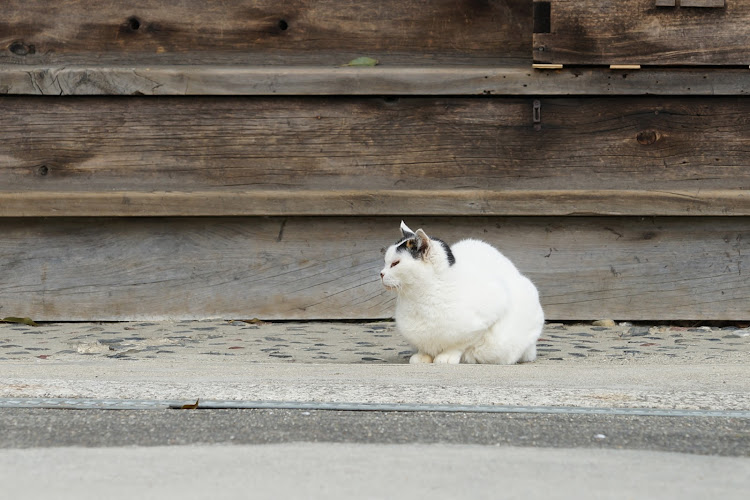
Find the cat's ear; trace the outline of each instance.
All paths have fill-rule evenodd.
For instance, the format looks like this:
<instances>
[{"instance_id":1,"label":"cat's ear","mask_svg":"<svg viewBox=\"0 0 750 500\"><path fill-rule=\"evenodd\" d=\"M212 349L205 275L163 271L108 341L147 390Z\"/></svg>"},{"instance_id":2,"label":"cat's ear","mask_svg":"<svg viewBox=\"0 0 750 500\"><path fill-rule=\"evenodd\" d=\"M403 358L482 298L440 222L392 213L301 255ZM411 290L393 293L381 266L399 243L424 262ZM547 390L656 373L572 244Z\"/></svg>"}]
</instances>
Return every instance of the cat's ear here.
<instances>
[{"instance_id":1,"label":"cat's ear","mask_svg":"<svg viewBox=\"0 0 750 500\"><path fill-rule=\"evenodd\" d=\"M424 257L426 257L431 245L431 240L421 228L415 232L416 237L418 250L420 254Z\"/></svg>"},{"instance_id":2,"label":"cat's ear","mask_svg":"<svg viewBox=\"0 0 750 500\"><path fill-rule=\"evenodd\" d=\"M400 229L402 233L402 235L406 238L413 236L415 233L405 224L403 220L402 220L400 225Z\"/></svg>"}]
</instances>

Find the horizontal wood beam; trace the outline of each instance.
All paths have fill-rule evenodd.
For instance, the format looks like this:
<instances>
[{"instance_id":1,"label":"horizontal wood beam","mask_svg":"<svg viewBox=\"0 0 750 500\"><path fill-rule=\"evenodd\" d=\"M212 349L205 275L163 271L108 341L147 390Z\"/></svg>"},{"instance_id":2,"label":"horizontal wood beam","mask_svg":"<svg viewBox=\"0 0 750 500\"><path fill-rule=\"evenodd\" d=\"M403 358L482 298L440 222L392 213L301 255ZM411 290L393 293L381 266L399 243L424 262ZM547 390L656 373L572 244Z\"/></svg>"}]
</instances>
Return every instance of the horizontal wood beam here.
<instances>
[{"instance_id":1,"label":"horizontal wood beam","mask_svg":"<svg viewBox=\"0 0 750 500\"><path fill-rule=\"evenodd\" d=\"M382 215L397 216L475 216L498 215L533 216L555 215L560 216L608 215L652 216L657 215L680 216L750 216L750 191L713 190L687 191L655 191L645 190L538 190L518 191L456 190L322 191L226 191L178 192L38 192L15 193L0 191L0 217L191 216L320 216L343 215L368 216Z\"/></svg>"},{"instance_id":2,"label":"horizontal wood beam","mask_svg":"<svg viewBox=\"0 0 750 500\"><path fill-rule=\"evenodd\" d=\"M459 65L493 64L527 58L531 41L531 3L514 0L375 0L357 3L339 0L237 0L209 3L204 0L110 0L106 2L68 0L63 4L40 0L4 0L0 32L0 63L72 65L94 61L114 65L207 64L243 65L281 64L343 65L360 56L368 56L385 64L421 62L428 65L449 62Z\"/></svg>"},{"instance_id":3,"label":"horizontal wood beam","mask_svg":"<svg viewBox=\"0 0 750 500\"><path fill-rule=\"evenodd\" d=\"M383 288L378 277L385 248L399 237L399 217L181 218L52 219L0 219L0 316L27 316L39 321L120 320L183 318L348 319L387 318L394 316L394 295ZM532 217L437 217L412 216L405 219L408 224L451 243L471 236L495 244L537 284L548 320L610 318L628 320L750 320L750 281L743 275L750 266L750 218Z\"/></svg>"},{"instance_id":4,"label":"horizontal wood beam","mask_svg":"<svg viewBox=\"0 0 750 500\"><path fill-rule=\"evenodd\" d=\"M750 102L741 98L664 98L660 97L596 98L498 98L224 97L177 98L55 97L43 98L17 96L4 98L0 127L0 205L5 215L146 215L374 214L386 213L558 215L580 213L600 214L739 215L748 214L746 193L750 190L750 169L747 162Z\"/></svg>"},{"instance_id":5,"label":"horizontal wood beam","mask_svg":"<svg viewBox=\"0 0 750 500\"><path fill-rule=\"evenodd\" d=\"M682 68L644 67L639 71L621 70L614 71L606 67L583 68L579 67L550 70L533 69L530 59L527 64L508 66L386 66L364 67L326 66L218 66L213 65L99 66L66 66L0 65L0 94L53 95L309 95L707 95L747 95L750 91L750 71L746 68Z\"/></svg>"}]
</instances>

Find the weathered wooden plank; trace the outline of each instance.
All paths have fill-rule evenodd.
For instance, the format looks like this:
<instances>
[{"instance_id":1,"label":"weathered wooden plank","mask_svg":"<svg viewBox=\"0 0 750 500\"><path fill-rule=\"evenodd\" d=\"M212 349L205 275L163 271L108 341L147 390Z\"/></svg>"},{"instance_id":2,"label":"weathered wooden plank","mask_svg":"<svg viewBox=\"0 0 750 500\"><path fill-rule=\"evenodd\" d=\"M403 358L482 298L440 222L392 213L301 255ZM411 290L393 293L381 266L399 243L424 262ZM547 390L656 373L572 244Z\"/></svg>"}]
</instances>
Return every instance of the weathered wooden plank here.
<instances>
[{"instance_id":1,"label":"weathered wooden plank","mask_svg":"<svg viewBox=\"0 0 750 500\"><path fill-rule=\"evenodd\" d=\"M56 192L71 203L71 214L81 214L78 209L111 212L127 198L123 214L147 215L149 205L162 214L158 204L185 201L185 215L215 208L213 215L246 214L270 191L282 193L269 210L281 209L294 191L331 192L331 204L319 213L371 213L372 195L385 195L396 204L389 213L450 213L449 203L465 204L457 213L507 209L508 200L519 200L524 213L544 214L554 201L541 201L536 212L524 197L547 195L563 203L564 214L580 200L586 213L675 214L747 214L747 201L742 192L750 187L747 151L750 146L750 102L740 98L685 99L673 98L540 98L541 123L533 123L531 98L200 98L50 98L5 97L0 122L0 189L6 215L42 215L20 205L16 193L27 193L44 214L66 208L53 200ZM438 194L457 190L459 198L408 197L409 191ZM76 205L77 192L89 192L94 196ZM196 193L193 208L180 193ZM207 201L200 198L210 191L220 192ZM644 196L628 198L634 191L648 191ZM472 201L472 192L490 199ZM616 201L610 210L610 194Z\"/></svg>"},{"instance_id":2,"label":"weathered wooden plank","mask_svg":"<svg viewBox=\"0 0 750 500\"><path fill-rule=\"evenodd\" d=\"M0 219L0 275L0 315L29 316L37 320L110 320L215 317L297 319L328 318L381 318L393 315L393 296L382 288L378 277L383 251L397 237L399 217L349 218ZM406 221L450 242L466 237L479 237L497 245L538 284L548 319L587 319L604 317L650 320L687 319L747 320L750 316L750 281L742 274L750 265L750 218L482 218L414 218Z\"/></svg>"},{"instance_id":3,"label":"weathered wooden plank","mask_svg":"<svg viewBox=\"0 0 750 500\"><path fill-rule=\"evenodd\" d=\"M476 67L456 66L383 66L359 68L355 67L271 66L135 66L52 66L0 65L0 94L71 95L487 95L745 95L750 93L750 70L734 68L643 68L639 71L612 71L606 68L568 68L552 71L532 70L530 60L522 66Z\"/></svg>"},{"instance_id":4,"label":"weathered wooden plank","mask_svg":"<svg viewBox=\"0 0 750 500\"><path fill-rule=\"evenodd\" d=\"M727 216L750 215L750 191L727 190L653 191L645 188L641 190L473 190L342 190L240 191L224 190L189 192L8 192L0 190L0 217L58 217L197 216L318 216L322 215L463 216L499 215L540 216L624 215L661 216Z\"/></svg>"},{"instance_id":5,"label":"weathered wooden plank","mask_svg":"<svg viewBox=\"0 0 750 500\"><path fill-rule=\"evenodd\" d=\"M680 0L680 7L690 7L713 8L720 8L725 7L725 0Z\"/></svg>"},{"instance_id":6,"label":"weathered wooden plank","mask_svg":"<svg viewBox=\"0 0 750 500\"><path fill-rule=\"evenodd\" d=\"M342 65L359 56L371 56L386 64L439 63L496 65L500 62L526 60L531 39L531 3L517 0L374 0L367 2L349 2L338 0L234 0L219 2L206 2L202 0L169 0L157 2L142 0L95 2L80 0L52 3L42 0L5 0L0 27L0 63L45 64L63 65L95 62L125 65L182 64L285 64Z\"/></svg>"},{"instance_id":7,"label":"weathered wooden plank","mask_svg":"<svg viewBox=\"0 0 750 500\"><path fill-rule=\"evenodd\" d=\"M633 0L625 2L604 2L597 0L551 0L551 27L549 33L537 33L533 34L534 62L543 63L584 64L699 65L750 65L750 53L746 31L750 18L750 2L742 1L727 2L725 8L679 8L657 7L654 0Z\"/></svg>"}]
</instances>

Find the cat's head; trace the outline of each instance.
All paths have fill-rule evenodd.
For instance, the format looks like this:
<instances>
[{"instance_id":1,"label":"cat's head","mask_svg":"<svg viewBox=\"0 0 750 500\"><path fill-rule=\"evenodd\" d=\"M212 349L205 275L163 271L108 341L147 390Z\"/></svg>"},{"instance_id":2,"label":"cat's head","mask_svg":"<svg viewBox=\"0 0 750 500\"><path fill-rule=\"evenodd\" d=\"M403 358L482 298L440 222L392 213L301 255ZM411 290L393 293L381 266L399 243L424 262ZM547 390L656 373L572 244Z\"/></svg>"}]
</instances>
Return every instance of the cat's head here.
<instances>
[{"instance_id":1,"label":"cat's head","mask_svg":"<svg viewBox=\"0 0 750 500\"><path fill-rule=\"evenodd\" d=\"M449 246L444 242L436 238L431 238L421 229L413 231L402 221L400 226L402 238L388 248L385 255L385 264L380 274L382 282L386 288L401 291L414 286L424 285L429 283L430 278L444 271L456 262Z\"/></svg>"}]
</instances>

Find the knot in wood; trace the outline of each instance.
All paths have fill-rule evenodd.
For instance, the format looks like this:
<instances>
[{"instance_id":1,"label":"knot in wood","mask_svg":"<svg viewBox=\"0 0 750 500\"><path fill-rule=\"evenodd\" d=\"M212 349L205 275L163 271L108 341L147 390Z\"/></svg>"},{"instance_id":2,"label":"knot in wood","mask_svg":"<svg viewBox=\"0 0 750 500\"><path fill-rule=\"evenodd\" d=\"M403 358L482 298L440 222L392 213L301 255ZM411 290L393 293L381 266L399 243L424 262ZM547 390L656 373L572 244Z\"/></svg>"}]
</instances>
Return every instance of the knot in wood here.
<instances>
[{"instance_id":1,"label":"knot in wood","mask_svg":"<svg viewBox=\"0 0 750 500\"><path fill-rule=\"evenodd\" d=\"M136 31L140 29L141 25L141 21L135 16L130 16L126 21L126 25L128 29L132 31Z\"/></svg>"},{"instance_id":2,"label":"knot in wood","mask_svg":"<svg viewBox=\"0 0 750 500\"><path fill-rule=\"evenodd\" d=\"M9 51L18 56L25 56L31 54L35 54L36 50L34 45L28 45L22 41L15 41L9 45Z\"/></svg>"},{"instance_id":3,"label":"knot in wood","mask_svg":"<svg viewBox=\"0 0 750 500\"><path fill-rule=\"evenodd\" d=\"M638 133L636 138L639 144L644 145L649 145L653 144L659 140L660 135L657 131L653 130L643 130Z\"/></svg>"}]
</instances>

